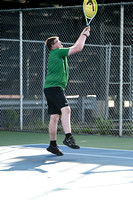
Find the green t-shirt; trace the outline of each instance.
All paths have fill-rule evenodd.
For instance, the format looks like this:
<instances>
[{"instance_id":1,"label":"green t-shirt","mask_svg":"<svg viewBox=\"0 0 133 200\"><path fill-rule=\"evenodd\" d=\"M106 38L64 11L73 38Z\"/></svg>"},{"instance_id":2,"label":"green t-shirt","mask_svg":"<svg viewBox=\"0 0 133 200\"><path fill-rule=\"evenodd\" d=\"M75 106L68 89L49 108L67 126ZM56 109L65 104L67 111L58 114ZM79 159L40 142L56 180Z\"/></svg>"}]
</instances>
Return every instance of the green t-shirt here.
<instances>
[{"instance_id":1,"label":"green t-shirt","mask_svg":"<svg viewBox=\"0 0 133 200\"><path fill-rule=\"evenodd\" d=\"M69 69L67 59L68 54L69 50L69 48L58 48L51 51L50 50L49 60L48 58L47 73L46 78L44 86L44 88L55 87L60 87L64 90L66 88L68 80L69 74Z\"/></svg>"}]
</instances>

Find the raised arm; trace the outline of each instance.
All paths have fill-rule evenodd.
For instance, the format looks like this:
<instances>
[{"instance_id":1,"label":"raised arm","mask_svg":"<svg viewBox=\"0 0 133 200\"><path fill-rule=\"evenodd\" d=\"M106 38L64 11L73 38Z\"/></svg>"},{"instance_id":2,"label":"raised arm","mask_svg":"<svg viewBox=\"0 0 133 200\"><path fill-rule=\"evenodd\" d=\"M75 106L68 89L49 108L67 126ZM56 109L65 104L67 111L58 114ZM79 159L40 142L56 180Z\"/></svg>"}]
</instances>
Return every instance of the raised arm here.
<instances>
[{"instance_id":1,"label":"raised arm","mask_svg":"<svg viewBox=\"0 0 133 200\"><path fill-rule=\"evenodd\" d=\"M87 37L89 37L90 33L90 27L86 27L82 32L77 40L73 46L71 47L70 48L68 55L68 56L79 52L82 51L83 48Z\"/></svg>"}]
</instances>

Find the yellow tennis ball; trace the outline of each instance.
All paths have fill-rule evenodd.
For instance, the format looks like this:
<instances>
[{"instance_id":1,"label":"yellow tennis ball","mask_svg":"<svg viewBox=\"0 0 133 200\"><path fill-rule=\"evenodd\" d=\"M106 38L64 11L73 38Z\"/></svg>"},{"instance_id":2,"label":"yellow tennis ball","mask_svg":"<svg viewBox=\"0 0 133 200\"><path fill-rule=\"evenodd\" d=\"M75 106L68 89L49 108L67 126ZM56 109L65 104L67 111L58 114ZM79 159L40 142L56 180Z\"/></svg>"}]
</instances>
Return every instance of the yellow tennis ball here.
<instances>
[{"instance_id":1,"label":"yellow tennis ball","mask_svg":"<svg viewBox=\"0 0 133 200\"><path fill-rule=\"evenodd\" d=\"M97 2L94 0L84 0L84 11L87 17L88 18L92 18L95 14L96 16L97 10Z\"/></svg>"}]
</instances>

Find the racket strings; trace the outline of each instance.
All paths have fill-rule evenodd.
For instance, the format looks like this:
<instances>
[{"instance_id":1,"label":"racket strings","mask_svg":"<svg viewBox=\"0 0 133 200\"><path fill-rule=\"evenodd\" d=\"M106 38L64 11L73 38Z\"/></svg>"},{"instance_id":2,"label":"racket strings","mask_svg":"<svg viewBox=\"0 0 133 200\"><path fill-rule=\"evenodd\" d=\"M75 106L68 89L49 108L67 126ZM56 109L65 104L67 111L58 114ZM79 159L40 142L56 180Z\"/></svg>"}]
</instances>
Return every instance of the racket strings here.
<instances>
[{"instance_id":1,"label":"racket strings","mask_svg":"<svg viewBox=\"0 0 133 200\"><path fill-rule=\"evenodd\" d=\"M91 22L92 20L95 16L97 12L98 8L98 6L96 0L84 0L83 3L83 9L85 17L85 19L87 23L88 26L87 18L88 20L89 18Z\"/></svg>"},{"instance_id":2,"label":"racket strings","mask_svg":"<svg viewBox=\"0 0 133 200\"><path fill-rule=\"evenodd\" d=\"M88 5L92 5L92 8L94 12L94 5L92 1L93 0L88 0L87 5L90 4Z\"/></svg>"}]
</instances>

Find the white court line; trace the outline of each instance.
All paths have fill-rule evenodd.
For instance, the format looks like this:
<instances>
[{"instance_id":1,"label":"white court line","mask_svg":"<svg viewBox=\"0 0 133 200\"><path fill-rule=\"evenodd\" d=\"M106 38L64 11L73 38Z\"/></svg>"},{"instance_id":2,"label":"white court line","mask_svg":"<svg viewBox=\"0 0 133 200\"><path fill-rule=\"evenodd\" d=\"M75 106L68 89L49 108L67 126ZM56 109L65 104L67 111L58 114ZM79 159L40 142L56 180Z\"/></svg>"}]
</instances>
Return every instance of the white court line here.
<instances>
[{"instance_id":1,"label":"white court line","mask_svg":"<svg viewBox=\"0 0 133 200\"><path fill-rule=\"evenodd\" d=\"M79 147L82 149L86 148L84 149L92 149L93 150L94 149L99 150L112 151L119 151L132 152L133 154L133 150L128 150L120 149L116 149L102 148L88 147L81 147L83 146ZM43 144L28 144L24 145L26 144L22 145L14 145L9 147L14 147L18 146L16 147L23 146L21 147L25 146L23 147L28 146L36 146L34 145L39 146L45 145L43 146L48 145L49 147L49 144L45 144L41 143ZM58 145L58 147L69 148L67 146L63 145Z\"/></svg>"},{"instance_id":2,"label":"white court line","mask_svg":"<svg viewBox=\"0 0 133 200\"><path fill-rule=\"evenodd\" d=\"M97 155L93 154L87 154L73 153L66 153L66 152L64 153L70 155L83 156L93 157L97 157L104 158L102 157L106 158L110 158L121 159L133 160L133 158L129 157L125 157L113 156Z\"/></svg>"},{"instance_id":3,"label":"white court line","mask_svg":"<svg viewBox=\"0 0 133 200\"><path fill-rule=\"evenodd\" d=\"M133 154L133 150L128 150L120 149L116 149L102 148L88 147L83 147L81 146L82 149L85 149L83 148L88 149L92 149L93 150L94 149L99 150L112 151L119 151L132 152ZM57 145L59 146L69 148L67 146L63 145ZM48 144L43 144L46 145ZM40 145L40 144L39 143L39 145Z\"/></svg>"},{"instance_id":4,"label":"white court line","mask_svg":"<svg viewBox=\"0 0 133 200\"><path fill-rule=\"evenodd\" d=\"M86 148L84 149L92 149L93 150L94 149L99 150L112 151L119 151L132 152L133 154L133 150L117 149L104 148L100 147L102 148L90 147L81 147L83 146L79 147L82 149ZM45 144L41 143L43 144L33 144L19 145L15 145L18 146L36 146L34 145L40 146L45 145L43 146L48 145L49 147L49 144ZM68 148L70 148L64 145L58 145L58 147Z\"/></svg>"},{"instance_id":5,"label":"white court line","mask_svg":"<svg viewBox=\"0 0 133 200\"><path fill-rule=\"evenodd\" d=\"M91 150L95 149L98 150L113 151L119 151L132 152L133 154L133 150L118 149L112 149L106 148L102 148L88 147L81 147L83 146L79 147L82 149L86 148L84 149L93 149ZM5 147L21 147L24 148L22 147L32 146L30 147L35 146L40 146L45 145L43 146L48 145L49 147L49 144L45 144L41 143L43 144L29 144L15 145L4 146L0 146L0 148ZM58 145L58 147L69 148L67 146L63 145Z\"/></svg>"}]
</instances>

